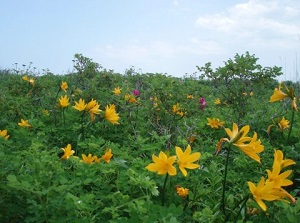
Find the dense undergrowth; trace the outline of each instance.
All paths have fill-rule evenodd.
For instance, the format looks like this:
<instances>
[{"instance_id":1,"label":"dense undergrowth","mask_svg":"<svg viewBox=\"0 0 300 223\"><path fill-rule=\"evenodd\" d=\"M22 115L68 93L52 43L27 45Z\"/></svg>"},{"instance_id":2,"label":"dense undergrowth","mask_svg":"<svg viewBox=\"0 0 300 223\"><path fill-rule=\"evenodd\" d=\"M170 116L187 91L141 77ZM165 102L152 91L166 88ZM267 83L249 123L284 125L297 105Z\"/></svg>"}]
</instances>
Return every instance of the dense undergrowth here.
<instances>
[{"instance_id":1,"label":"dense undergrowth","mask_svg":"<svg viewBox=\"0 0 300 223\"><path fill-rule=\"evenodd\" d=\"M74 57L74 72L66 75L55 75L49 72L39 75L29 69L0 72L0 109L1 113L0 126L0 222L150 222L298 222L300 212L299 195L300 125L296 104L299 103L299 83L286 82L281 85L274 79L282 73L279 67L267 68L259 66L257 58L247 53L229 60L220 68L213 70L209 64L198 68L198 73L181 78L177 78L160 74L142 74L130 69L123 75L105 69L90 59L78 54ZM258 187L262 176L266 179L265 186L272 190L272 195L266 190L255 194L251 189L251 182ZM279 164L273 157L280 157L278 150L285 155ZM236 124L241 132L229 134ZM180 154L178 147L184 152L189 146L192 152ZM264 212L260 199L268 206ZM271 95L279 97L271 102ZM278 165L279 173L275 173Z\"/></svg>"}]
</instances>

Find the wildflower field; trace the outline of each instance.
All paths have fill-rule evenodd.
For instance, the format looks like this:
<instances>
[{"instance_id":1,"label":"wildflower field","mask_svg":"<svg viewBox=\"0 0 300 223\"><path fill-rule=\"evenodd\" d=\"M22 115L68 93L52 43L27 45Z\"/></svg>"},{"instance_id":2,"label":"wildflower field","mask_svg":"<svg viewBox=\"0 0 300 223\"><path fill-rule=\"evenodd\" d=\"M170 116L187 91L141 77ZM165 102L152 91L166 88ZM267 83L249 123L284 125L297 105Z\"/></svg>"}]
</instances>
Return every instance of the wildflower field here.
<instances>
[{"instance_id":1,"label":"wildflower field","mask_svg":"<svg viewBox=\"0 0 300 223\"><path fill-rule=\"evenodd\" d=\"M256 57L247 52L225 62L223 66L213 70L210 63L198 68L194 75L177 78L163 74L139 73L132 67L122 75L106 69L80 54L74 56L74 71L65 75L55 75L48 71L40 75L29 67L11 70L0 70L0 108L1 112L0 127L0 222L79 223L102 222L121 223L132 222L154 223L199 222L299 222L300 217L300 171L299 167L300 155L299 95L299 82L279 82L275 79L281 75L281 67L262 67Z\"/></svg>"}]
</instances>

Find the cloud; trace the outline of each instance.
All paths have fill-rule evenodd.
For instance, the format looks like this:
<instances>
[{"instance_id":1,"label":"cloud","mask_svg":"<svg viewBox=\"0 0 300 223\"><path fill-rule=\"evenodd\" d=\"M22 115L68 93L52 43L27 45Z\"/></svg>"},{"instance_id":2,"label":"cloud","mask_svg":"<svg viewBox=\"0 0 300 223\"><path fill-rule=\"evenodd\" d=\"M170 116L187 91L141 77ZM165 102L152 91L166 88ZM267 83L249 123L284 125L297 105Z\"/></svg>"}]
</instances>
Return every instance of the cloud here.
<instances>
[{"instance_id":1,"label":"cloud","mask_svg":"<svg viewBox=\"0 0 300 223\"><path fill-rule=\"evenodd\" d=\"M264 44L270 44L269 39L278 39L288 36L295 40L300 32L299 24L300 18L300 10L297 1L286 1L254 0L249 0L248 2L237 4L225 10L215 14L209 14L198 17L195 22L196 27L222 33L228 36L235 36L235 38L247 38L257 43L257 40Z\"/></svg>"}]
</instances>

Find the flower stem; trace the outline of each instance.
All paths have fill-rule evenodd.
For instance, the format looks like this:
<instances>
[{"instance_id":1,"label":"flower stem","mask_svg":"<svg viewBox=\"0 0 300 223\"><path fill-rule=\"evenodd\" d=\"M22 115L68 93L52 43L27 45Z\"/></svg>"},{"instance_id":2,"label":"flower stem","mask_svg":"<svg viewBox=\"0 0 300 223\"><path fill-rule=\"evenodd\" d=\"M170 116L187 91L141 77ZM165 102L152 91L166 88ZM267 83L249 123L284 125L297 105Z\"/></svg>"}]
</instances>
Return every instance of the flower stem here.
<instances>
[{"instance_id":1,"label":"flower stem","mask_svg":"<svg viewBox=\"0 0 300 223\"><path fill-rule=\"evenodd\" d=\"M165 200L165 189L167 181L169 174L167 173L165 178L162 192L162 206L164 206Z\"/></svg>"},{"instance_id":2,"label":"flower stem","mask_svg":"<svg viewBox=\"0 0 300 223\"><path fill-rule=\"evenodd\" d=\"M245 205L249 198L249 195L245 196L242 200L240 200L237 204L226 217L224 223L227 222L227 221L231 215L234 210L241 204L242 204L236 217L235 221L235 223L237 219L240 214L241 211L244 205Z\"/></svg>"},{"instance_id":3,"label":"flower stem","mask_svg":"<svg viewBox=\"0 0 300 223\"><path fill-rule=\"evenodd\" d=\"M227 173L228 167L229 155L231 146L231 144L227 150L227 153L225 165L225 169L223 183L223 187L222 196L221 207L224 214L225 216L225 193L226 189Z\"/></svg>"},{"instance_id":4,"label":"flower stem","mask_svg":"<svg viewBox=\"0 0 300 223\"><path fill-rule=\"evenodd\" d=\"M81 115L81 121L80 119L81 125L81 132L84 140L85 136L84 127L84 122L83 124L84 120L84 113L85 113L84 111Z\"/></svg>"},{"instance_id":5,"label":"flower stem","mask_svg":"<svg viewBox=\"0 0 300 223\"><path fill-rule=\"evenodd\" d=\"M292 111L291 124L289 129L288 136L286 141L288 142L290 137L293 125L294 120L294 116L295 110L293 109Z\"/></svg>"},{"instance_id":6,"label":"flower stem","mask_svg":"<svg viewBox=\"0 0 300 223\"><path fill-rule=\"evenodd\" d=\"M62 112L63 117L64 129L66 131L65 116L65 111L64 113L65 109L63 108Z\"/></svg>"},{"instance_id":7,"label":"flower stem","mask_svg":"<svg viewBox=\"0 0 300 223\"><path fill-rule=\"evenodd\" d=\"M246 196L242 202L241 201L242 204L235 219L234 222L237 223L237 221L242 209L245 205L249 198L249 196Z\"/></svg>"}]
</instances>

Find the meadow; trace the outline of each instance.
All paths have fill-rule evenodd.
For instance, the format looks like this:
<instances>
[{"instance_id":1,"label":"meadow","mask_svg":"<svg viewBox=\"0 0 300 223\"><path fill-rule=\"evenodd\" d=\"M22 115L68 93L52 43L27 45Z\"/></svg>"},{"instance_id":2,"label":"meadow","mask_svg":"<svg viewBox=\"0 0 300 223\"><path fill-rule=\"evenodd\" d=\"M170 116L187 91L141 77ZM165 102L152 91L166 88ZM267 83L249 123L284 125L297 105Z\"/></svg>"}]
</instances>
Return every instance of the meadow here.
<instances>
[{"instance_id":1,"label":"meadow","mask_svg":"<svg viewBox=\"0 0 300 223\"><path fill-rule=\"evenodd\" d=\"M56 75L47 70L42 74L37 74L30 66L8 70L0 70L0 114L0 222L80 223L105 222L117 223L136 222L150 223L209 222L299 222L300 210L300 168L300 131L298 107L299 99L299 82L288 81L280 83L275 79L282 74L281 67L262 67L256 57L247 52L225 61L223 66L213 70L210 63L197 67L195 74L178 78L159 73L139 73L132 66L123 75L107 69L80 54L74 56L74 71L65 75Z\"/></svg>"}]
</instances>

